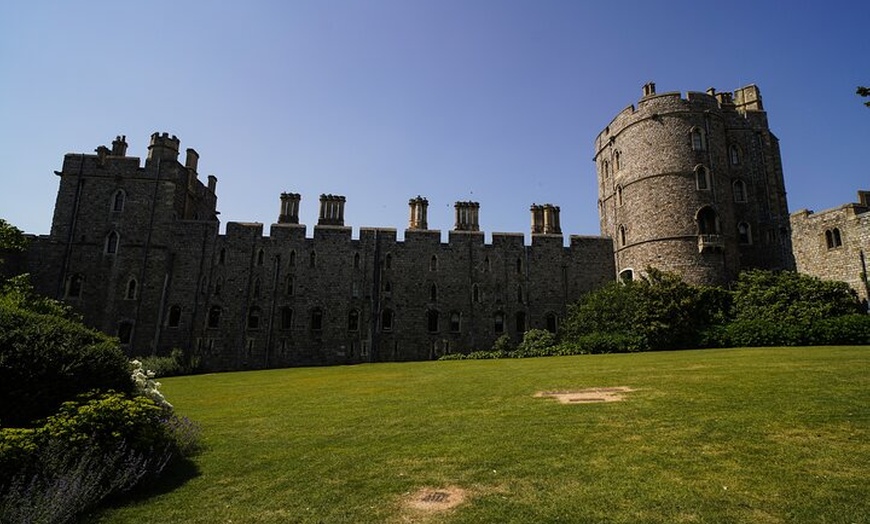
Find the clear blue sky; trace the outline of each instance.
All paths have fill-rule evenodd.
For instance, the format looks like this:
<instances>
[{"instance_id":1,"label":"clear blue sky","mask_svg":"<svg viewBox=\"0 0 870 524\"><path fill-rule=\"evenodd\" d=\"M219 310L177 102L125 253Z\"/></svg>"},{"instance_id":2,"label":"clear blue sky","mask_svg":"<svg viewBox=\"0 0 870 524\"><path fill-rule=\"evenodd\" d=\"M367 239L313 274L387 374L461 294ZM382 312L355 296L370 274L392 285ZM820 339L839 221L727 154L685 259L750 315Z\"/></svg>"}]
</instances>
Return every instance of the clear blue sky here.
<instances>
[{"instance_id":1,"label":"clear blue sky","mask_svg":"<svg viewBox=\"0 0 870 524\"><path fill-rule=\"evenodd\" d=\"M276 222L281 191L302 193L301 220L313 230L321 192L346 195L345 225L406 228L408 199L420 194L430 199L429 228L451 230L455 200L477 200L482 230L529 233L529 204L552 203L561 206L564 234L599 234L592 140L622 108L638 101L643 83L656 81L658 91L731 90L753 82L760 87L773 132L780 138L790 209L827 209L854 200L857 188L870 189L870 112L855 93L856 85L870 85L870 6L862 1L788 2L421 0L226 2L161 1L53 2L31 0L0 5L0 215L27 232L48 233L64 153L90 152L121 134L127 135L128 155L145 157L151 132L171 132L200 153L199 174L218 176L218 204L222 221Z\"/></svg>"}]
</instances>

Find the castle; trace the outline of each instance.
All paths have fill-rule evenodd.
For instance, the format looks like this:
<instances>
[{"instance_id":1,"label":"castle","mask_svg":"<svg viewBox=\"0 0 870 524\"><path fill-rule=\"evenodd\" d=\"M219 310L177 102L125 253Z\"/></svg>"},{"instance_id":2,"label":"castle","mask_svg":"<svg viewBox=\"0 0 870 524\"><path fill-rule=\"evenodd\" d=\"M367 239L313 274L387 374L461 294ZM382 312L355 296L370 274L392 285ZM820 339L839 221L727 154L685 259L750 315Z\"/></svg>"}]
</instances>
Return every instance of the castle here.
<instances>
[{"instance_id":1,"label":"castle","mask_svg":"<svg viewBox=\"0 0 870 524\"><path fill-rule=\"evenodd\" d=\"M655 93L655 84L647 84L640 102L620 112L594 142L602 236L571 236L565 246L556 205L531 205L531 245L521 233L493 233L488 244L479 228L479 203L455 202L455 223L446 243L427 224L428 200L419 196L409 201L409 223L400 242L395 229L362 227L356 240L344 222L344 196L320 195L320 215L310 238L299 220L300 194L281 193L278 219L263 236L263 224L229 222L224 235L219 233L215 176L203 183L197 174L198 152L187 148L184 163L179 162L180 140L167 134L152 134L146 160L127 156L124 136L90 154L65 155L50 235L33 240L26 259L37 290L70 303L88 324L116 336L130 355L165 354L175 347L199 357L207 370L225 370L306 365L431 359L450 352L488 349L503 334L518 342L529 328L556 331L571 302L618 277L629 280L649 265L679 273L692 283L728 283L742 268L794 268L789 219L777 138L770 132L758 89L752 85L731 93Z\"/></svg>"}]
</instances>

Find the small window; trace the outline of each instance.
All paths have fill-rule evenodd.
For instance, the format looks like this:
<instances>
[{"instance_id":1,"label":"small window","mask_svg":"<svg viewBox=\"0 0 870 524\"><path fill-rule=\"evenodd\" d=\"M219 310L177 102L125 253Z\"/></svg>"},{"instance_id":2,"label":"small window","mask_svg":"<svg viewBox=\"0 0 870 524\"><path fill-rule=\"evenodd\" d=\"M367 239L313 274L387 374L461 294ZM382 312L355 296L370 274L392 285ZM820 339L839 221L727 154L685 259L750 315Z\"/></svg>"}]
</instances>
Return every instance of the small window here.
<instances>
[{"instance_id":1,"label":"small window","mask_svg":"<svg viewBox=\"0 0 870 524\"><path fill-rule=\"evenodd\" d=\"M833 243L834 247L838 247L842 246L842 239L840 231L838 228L834 228L832 232L833 232Z\"/></svg>"},{"instance_id":2,"label":"small window","mask_svg":"<svg viewBox=\"0 0 870 524\"><path fill-rule=\"evenodd\" d=\"M602 164L602 172L605 178L610 176L610 166L608 161L603 159Z\"/></svg>"},{"instance_id":3,"label":"small window","mask_svg":"<svg viewBox=\"0 0 870 524\"><path fill-rule=\"evenodd\" d=\"M454 333L459 333L461 330L461 317L460 313L456 312L452 312L450 316L450 331Z\"/></svg>"},{"instance_id":4,"label":"small window","mask_svg":"<svg viewBox=\"0 0 870 524\"><path fill-rule=\"evenodd\" d=\"M633 275L634 273L632 269L623 269L619 274L619 281L623 283L628 283L633 281L634 277Z\"/></svg>"},{"instance_id":5,"label":"small window","mask_svg":"<svg viewBox=\"0 0 870 524\"><path fill-rule=\"evenodd\" d=\"M293 321L293 310L289 307L285 306L281 308L281 323L280 325L282 330L288 330L292 329Z\"/></svg>"},{"instance_id":6,"label":"small window","mask_svg":"<svg viewBox=\"0 0 870 524\"><path fill-rule=\"evenodd\" d=\"M747 201L746 184L741 180L735 180L732 185L734 201L738 203L743 203Z\"/></svg>"},{"instance_id":7,"label":"small window","mask_svg":"<svg viewBox=\"0 0 870 524\"><path fill-rule=\"evenodd\" d=\"M255 306L249 309L247 321L247 328L250 330L256 330L260 329L261 322L261 311L259 307Z\"/></svg>"},{"instance_id":8,"label":"small window","mask_svg":"<svg viewBox=\"0 0 870 524\"><path fill-rule=\"evenodd\" d=\"M828 249L832 249L834 247L833 234L831 230L825 230L826 245Z\"/></svg>"},{"instance_id":9,"label":"small window","mask_svg":"<svg viewBox=\"0 0 870 524\"><path fill-rule=\"evenodd\" d=\"M309 267L311 268L315 268L316 266L316 254L313 250L309 256Z\"/></svg>"},{"instance_id":10,"label":"small window","mask_svg":"<svg viewBox=\"0 0 870 524\"><path fill-rule=\"evenodd\" d=\"M295 292L295 277L291 275L286 277L285 282L285 292L287 296L294 296Z\"/></svg>"},{"instance_id":11,"label":"small window","mask_svg":"<svg viewBox=\"0 0 870 524\"><path fill-rule=\"evenodd\" d=\"M526 330L526 314L522 311L518 311L515 316L515 326L517 334L523 334Z\"/></svg>"},{"instance_id":12,"label":"small window","mask_svg":"<svg viewBox=\"0 0 870 524\"><path fill-rule=\"evenodd\" d=\"M623 204L623 189L621 185L618 185L616 189L617 205L622 206Z\"/></svg>"},{"instance_id":13,"label":"small window","mask_svg":"<svg viewBox=\"0 0 870 524\"><path fill-rule=\"evenodd\" d=\"M264 265L265 257L265 253L263 249L259 249L257 253L256 261L256 265L258 266L262 266Z\"/></svg>"},{"instance_id":14,"label":"small window","mask_svg":"<svg viewBox=\"0 0 870 524\"><path fill-rule=\"evenodd\" d=\"M296 252L295 250L291 250L289 254L288 266L291 267L295 267L296 263Z\"/></svg>"},{"instance_id":15,"label":"small window","mask_svg":"<svg viewBox=\"0 0 870 524\"><path fill-rule=\"evenodd\" d=\"M483 269L484 272L490 272L491 270L491 264L490 259L487 255L484 260L484 264Z\"/></svg>"},{"instance_id":16,"label":"small window","mask_svg":"<svg viewBox=\"0 0 870 524\"><path fill-rule=\"evenodd\" d=\"M390 309L383 309L381 316L381 325L382 331L387 332L392 332L394 325L394 312Z\"/></svg>"},{"instance_id":17,"label":"small window","mask_svg":"<svg viewBox=\"0 0 870 524\"><path fill-rule=\"evenodd\" d=\"M391 254L388 253L385 257L384 264L385 265L385 269L391 269L392 265L392 258Z\"/></svg>"},{"instance_id":18,"label":"small window","mask_svg":"<svg viewBox=\"0 0 870 524\"><path fill-rule=\"evenodd\" d=\"M74 274L69 277L67 285L67 290L66 294L67 298L78 298L81 296L83 284L83 276L80 274Z\"/></svg>"},{"instance_id":19,"label":"small window","mask_svg":"<svg viewBox=\"0 0 870 524\"><path fill-rule=\"evenodd\" d=\"M360 315L359 310L353 309L348 312L348 331L355 332L359 331L359 325Z\"/></svg>"},{"instance_id":20,"label":"small window","mask_svg":"<svg viewBox=\"0 0 870 524\"><path fill-rule=\"evenodd\" d=\"M729 160L731 165L735 166L740 164L740 153L738 147L735 145L731 145L729 148Z\"/></svg>"},{"instance_id":21,"label":"small window","mask_svg":"<svg viewBox=\"0 0 870 524\"><path fill-rule=\"evenodd\" d=\"M388 295L392 293L392 285L390 281L385 281L384 286L384 293Z\"/></svg>"},{"instance_id":22,"label":"small window","mask_svg":"<svg viewBox=\"0 0 870 524\"><path fill-rule=\"evenodd\" d=\"M516 292L517 302L522 304L523 302L524 304L524 294L525 296L524 290L522 285L520 284L521 285L517 285Z\"/></svg>"},{"instance_id":23,"label":"small window","mask_svg":"<svg viewBox=\"0 0 870 524\"><path fill-rule=\"evenodd\" d=\"M430 289L429 298L431 302L436 302L437 300L437 287L435 283L430 284Z\"/></svg>"},{"instance_id":24,"label":"small window","mask_svg":"<svg viewBox=\"0 0 870 524\"><path fill-rule=\"evenodd\" d=\"M218 263L218 264L223 265L226 263L226 254L227 256L226 248L221 248L219 252Z\"/></svg>"},{"instance_id":25,"label":"small window","mask_svg":"<svg viewBox=\"0 0 870 524\"><path fill-rule=\"evenodd\" d=\"M626 232L625 227L624 225L620 225L618 229L618 233L619 245L622 247L626 246Z\"/></svg>"},{"instance_id":26,"label":"small window","mask_svg":"<svg viewBox=\"0 0 870 524\"><path fill-rule=\"evenodd\" d=\"M119 246L119 235L116 231L112 231L106 236L105 249L105 254L117 254Z\"/></svg>"},{"instance_id":27,"label":"small window","mask_svg":"<svg viewBox=\"0 0 870 524\"><path fill-rule=\"evenodd\" d=\"M691 137L692 149L695 151L706 151L706 139L705 134L703 130L699 128L693 128L691 131Z\"/></svg>"},{"instance_id":28,"label":"small window","mask_svg":"<svg viewBox=\"0 0 870 524\"><path fill-rule=\"evenodd\" d=\"M472 302L477 303L481 302L481 296L480 289L478 284L473 284L472 287Z\"/></svg>"},{"instance_id":29,"label":"small window","mask_svg":"<svg viewBox=\"0 0 870 524\"><path fill-rule=\"evenodd\" d=\"M132 339L133 327L133 323L129 321L123 321L118 324L118 328L117 335L119 340L121 344L126 345L131 343Z\"/></svg>"},{"instance_id":30,"label":"small window","mask_svg":"<svg viewBox=\"0 0 870 524\"><path fill-rule=\"evenodd\" d=\"M618 173L620 169L620 151L616 150L613 155L613 163L614 173Z\"/></svg>"},{"instance_id":31,"label":"small window","mask_svg":"<svg viewBox=\"0 0 870 524\"><path fill-rule=\"evenodd\" d=\"M517 257L516 262L516 271L519 275L523 273L523 263L522 258Z\"/></svg>"},{"instance_id":32,"label":"small window","mask_svg":"<svg viewBox=\"0 0 870 524\"><path fill-rule=\"evenodd\" d=\"M137 282L135 278L130 278L127 283L125 295L125 300L132 300L136 299L137 295Z\"/></svg>"},{"instance_id":33,"label":"small window","mask_svg":"<svg viewBox=\"0 0 870 524\"><path fill-rule=\"evenodd\" d=\"M212 306L209 311L207 319L207 328L218 328L220 324L222 309L218 306Z\"/></svg>"},{"instance_id":34,"label":"small window","mask_svg":"<svg viewBox=\"0 0 870 524\"><path fill-rule=\"evenodd\" d=\"M547 331L555 334L557 332L558 324L558 319L556 313L548 313L546 316L546 327Z\"/></svg>"},{"instance_id":35,"label":"small window","mask_svg":"<svg viewBox=\"0 0 870 524\"><path fill-rule=\"evenodd\" d=\"M696 188L699 190L710 190L710 181L709 172L705 166L699 166L695 168Z\"/></svg>"},{"instance_id":36,"label":"small window","mask_svg":"<svg viewBox=\"0 0 870 524\"><path fill-rule=\"evenodd\" d=\"M172 305L169 310L167 322L167 326L170 328L178 328L180 324L182 309L180 305Z\"/></svg>"},{"instance_id":37,"label":"small window","mask_svg":"<svg viewBox=\"0 0 870 524\"><path fill-rule=\"evenodd\" d=\"M432 255L430 259L429 270L432 271L437 271L438 269L438 259L436 255Z\"/></svg>"},{"instance_id":38,"label":"small window","mask_svg":"<svg viewBox=\"0 0 870 524\"><path fill-rule=\"evenodd\" d=\"M317 308L311 311L311 322L310 326L312 331L321 331L323 327L323 313L321 309Z\"/></svg>"},{"instance_id":39,"label":"small window","mask_svg":"<svg viewBox=\"0 0 870 524\"><path fill-rule=\"evenodd\" d=\"M496 312L494 316L494 332L498 334L504 333L505 327L505 317L503 312Z\"/></svg>"},{"instance_id":40,"label":"small window","mask_svg":"<svg viewBox=\"0 0 870 524\"><path fill-rule=\"evenodd\" d=\"M354 281L353 283L352 281L352 289L351 293L353 298L359 298L360 296L360 284L358 281Z\"/></svg>"},{"instance_id":41,"label":"small window","mask_svg":"<svg viewBox=\"0 0 870 524\"><path fill-rule=\"evenodd\" d=\"M427 328L430 333L439 332L439 315L438 311L434 310L429 310L427 313Z\"/></svg>"},{"instance_id":42,"label":"small window","mask_svg":"<svg viewBox=\"0 0 870 524\"><path fill-rule=\"evenodd\" d=\"M359 253L355 253L353 259L353 265L354 269L360 269L360 255Z\"/></svg>"},{"instance_id":43,"label":"small window","mask_svg":"<svg viewBox=\"0 0 870 524\"><path fill-rule=\"evenodd\" d=\"M749 224L745 222L738 223L738 239L739 243L744 245L748 245L752 243L751 229Z\"/></svg>"},{"instance_id":44,"label":"small window","mask_svg":"<svg viewBox=\"0 0 870 524\"><path fill-rule=\"evenodd\" d=\"M719 221L717 213L711 207L703 207L698 213L696 218L698 225L699 234L706 235L720 234Z\"/></svg>"},{"instance_id":45,"label":"small window","mask_svg":"<svg viewBox=\"0 0 870 524\"><path fill-rule=\"evenodd\" d=\"M252 296L256 298L259 298L261 294L261 282L260 278L255 278L252 288Z\"/></svg>"},{"instance_id":46,"label":"small window","mask_svg":"<svg viewBox=\"0 0 870 524\"><path fill-rule=\"evenodd\" d=\"M112 211L115 213L119 213L123 211L125 202L125 195L124 191L119 189L114 194L112 200Z\"/></svg>"}]
</instances>

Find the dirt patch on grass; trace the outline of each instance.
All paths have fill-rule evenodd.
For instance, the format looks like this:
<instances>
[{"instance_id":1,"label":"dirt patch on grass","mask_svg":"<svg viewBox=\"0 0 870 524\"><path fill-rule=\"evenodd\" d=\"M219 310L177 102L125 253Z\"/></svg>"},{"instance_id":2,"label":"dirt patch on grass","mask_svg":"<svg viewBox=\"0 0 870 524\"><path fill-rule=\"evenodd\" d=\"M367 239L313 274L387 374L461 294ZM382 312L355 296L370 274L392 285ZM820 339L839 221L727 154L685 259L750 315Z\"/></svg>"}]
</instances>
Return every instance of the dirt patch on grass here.
<instances>
[{"instance_id":1,"label":"dirt patch on grass","mask_svg":"<svg viewBox=\"0 0 870 524\"><path fill-rule=\"evenodd\" d=\"M588 403L611 402L621 401L625 400L624 394L635 390L628 387L600 387L598 388L589 388L580 390L568 391L544 391L535 393L535 397L539 397L554 398L560 402L565 404L578 403Z\"/></svg>"},{"instance_id":2,"label":"dirt patch on grass","mask_svg":"<svg viewBox=\"0 0 870 524\"><path fill-rule=\"evenodd\" d=\"M466 490L455 486L437 488L426 487L407 495L403 501L404 511L399 521L408 523L412 522L416 523L433 522L438 520L443 514L465 502L468 496Z\"/></svg>"}]
</instances>

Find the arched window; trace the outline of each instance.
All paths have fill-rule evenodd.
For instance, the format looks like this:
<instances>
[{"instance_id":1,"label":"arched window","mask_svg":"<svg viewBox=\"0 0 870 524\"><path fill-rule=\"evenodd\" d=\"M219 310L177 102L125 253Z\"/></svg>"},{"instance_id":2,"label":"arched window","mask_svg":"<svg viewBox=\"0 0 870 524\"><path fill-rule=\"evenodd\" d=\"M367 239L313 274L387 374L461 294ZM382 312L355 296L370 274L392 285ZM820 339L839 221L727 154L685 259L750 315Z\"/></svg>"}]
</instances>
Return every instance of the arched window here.
<instances>
[{"instance_id":1,"label":"arched window","mask_svg":"<svg viewBox=\"0 0 870 524\"><path fill-rule=\"evenodd\" d=\"M119 188L114 194L112 198L112 202L111 207L113 213L119 213L123 211L125 202L125 192Z\"/></svg>"},{"instance_id":2,"label":"arched window","mask_svg":"<svg viewBox=\"0 0 870 524\"><path fill-rule=\"evenodd\" d=\"M137 293L137 280L132 276L127 283L125 294L125 299L130 300L136 299Z\"/></svg>"},{"instance_id":3,"label":"arched window","mask_svg":"<svg viewBox=\"0 0 870 524\"><path fill-rule=\"evenodd\" d=\"M105 254L117 254L119 246L119 235L116 231L112 231L106 236L105 247Z\"/></svg>"},{"instance_id":4,"label":"arched window","mask_svg":"<svg viewBox=\"0 0 870 524\"><path fill-rule=\"evenodd\" d=\"M392 293L392 284L388 279L384 284L384 293L388 295Z\"/></svg>"},{"instance_id":5,"label":"arched window","mask_svg":"<svg viewBox=\"0 0 870 524\"><path fill-rule=\"evenodd\" d=\"M296 252L295 250L291 250L289 254L288 266L291 267L295 267L296 263Z\"/></svg>"},{"instance_id":6,"label":"arched window","mask_svg":"<svg viewBox=\"0 0 870 524\"><path fill-rule=\"evenodd\" d=\"M260 278L255 278L252 288L252 296L256 298L259 298L261 293L261 282Z\"/></svg>"},{"instance_id":7,"label":"arched window","mask_svg":"<svg viewBox=\"0 0 870 524\"><path fill-rule=\"evenodd\" d=\"M260 329L261 311L259 307L254 306L249 309L247 321L247 328L250 330L256 330Z\"/></svg>"},{"instance_id":8,"label":"arched window","mask_svg":"<svg viewBox=\"0 0 870 524\"><path fill-rule=\"evenodd\" d=\"M120 343L124 345L130 344L132 340L133 327L135 327L131 321L121 321L118 325L117 335Z\"/></svg>"},{"instance_id":9,"label":"arched window","mask_svg":"<svg viewBox=\"0 0 870 524\"><path fill-rule=\"evenodd\" d=\"M834 228L832 232L833 232L833 241L834 247L838 247L842 246L842 240L840 231L838 228Z\"/></svg>"},{"instance_id":10,"label":"arched window","mask_svg":"<svg viewBox=\"0 0 870 524\"><path fill-rule=\"evenodd\" d=\"M610 166L608 161L603 159L602 164L602 172L605 178L610 176Z\"/></svg>"},{"instance_id":11,"label":"arched window","mask_svg":"<svg viewBox=\"0 0 870 524\"><path fill-rule=\"evenodd\" d=\"M437 271L438 269L438 259L436 255L432 255L430 259L429 270L432 271Z\"/></svg>"},{"instance_id":12,"label":"arched window","mask_svg":"<svg viewBox=\"0 0 870 524\"><path fill-rule=\"evenodd\" d=\"M551 312L546 315L546 329L552 333L556 333L558 326L558 316L554 313Z\"/></svg>"},{"instance_id":13,"label":"arched window","mask_svg":"<svg viewBox=\"0 0 870 524\"><path fill-rule=\"evenodd\" d=\"M623 269L619 274L619 280L623 283L633 282L633 269Z\"/></svg>"},{"instance_id":14,"label":"arched window","mask_svg":"<svg viewBox=\"0 0 870 524\"><path fill-rule=\"evenodd\" d=\"M626 233L625 226L621 224L618 228L618 233L619 245L623 248L626 244Z\"/></svg>"},{"instance_id":15,"label":"arched window","mask_svg":"<svg viewBox=\"0 0 870 524\"><path fill-rule=\"evenodd\" d=\"M256 264L258 266L262 266L264 265L265 257L265 253L263 249L259 249L257 253Z\"/></svg>"},{"instance_id":16,"label":"arched window","mask_svg":"<svg viewBox=\"0 0 870 524\"><path fill-rule=\"evenodd\" d=\"M475 284L472 285L472 302L477 303L481 301L479 285L475 283Z\"/></svg>"},{"instance_id":17,"label":"arched window","mask_svg":"<svg viewBox=\"0 0 870 524\"><path fill-rule=\"evenodd\" d=\"M709 171L706 167L702 166L697 166L695 169L696 189L701 190L709 190L711 186L710 181Z\"/></svg>"},{"instance_id":18,"label":"arched window","mask_svg":"<svg viewBox=\"0 0 870 524\"><path fill-rule=\"evenodd\" d=\"M292 329L293 321L293 309L287 306L281 307L281 323L280 325L282 330L288 330Z\"/></svg>"},{"instance_id":19,"label":"arched window","mask_svg":"<svg viewBox=\"0 0 870 524\"><path fill-rule=\"evenodd\" d=\"M435 283L430 284L430 290L429 297L431 302L436 302L437 300L437 287Z\"/></svg>"},{"instance_id":20,"label":"arched window","mask_svg":"<svg viewBox=\"0 0 870 524\"><path fill-rule=\"evenodd\" d=\"M439 332L439 315L438 311L434 310L429 310L427 313L427 328L430 333Z\"/></svg>"},{"instance_id":21,"label":"arched window","mask_svg":"<svg viewBox=\"0 0 870 524\"><path fill-rule=\"evenodd\" d=\"M696 151L706 151L706 138L704 130L700 128L695 127L690 131L691 137L692 150Z\"/></svg>"},{"instance_id":22,"label":"arched window","mask_svg":"<svg viewBox=\"0 0 870 524\"><path fill-rule=\"evenodd\" d=\"M494 332L498 334L504 333L505 327L505 316L503 312L499 311L494 314Z\"/></svg>"},{"instance_id":23,"label":"arched window","mask_svg":"<svg viewBox=\"0 0 870 524\"><path fill-rule=\"evenodd\" d=\"M617 205L623 205L623 189L621 185L618 185L616 189Z\"/></svg>"},{"instance_id":24,"label":"arched window","mask_svg":"<svg viewBox=\"0 0 870 524\"><path fill-rule=\"evenodd\" d=\"M394 312L390 309L383 309L381 316L381 329L385 332L389 332L393 330L394 322Z\"/></svg>"},{"instance_id":25,"label":"arched window","mask_svg":"<svg viewBox=\"0 0 870 524\"><path fill-rule=\"evenodd\" d=\"M696 218L698 226L698 230L699 234L704 235L720 234L719 221L717 213L710 207L703 207L698 213Z\"/></svg>"},{"instance_id":26,"label":"arched window","mask_svg":"<svg viewBox=\"0 0 870 524\"><path fill-rule=\"evenodd\" d=\"M490 259L487 255L484 260L484 264L483 271L488 273L491 269L491 264Z\"/></svg>"},{"instance_id":27,"label":"arched window","mask_svg":"<svg viewBox=\"0 0 870 524\"><path fill-rule=\"evenodd\" d=\"M615 173L619 172L620 168L620 151L616 150L613 155L614 167L614 173Z\"/></svg>"},{"instance_id":28,"label":"arched window","mask_svg":"<svg viewBox=\"0 0 870 524\"><path fill-rule=\"evenodd\" d=\"M353 265L354 269L359 269L360 267L360 255L359 253L355 253L353 259Z\"/></svg>"},{"instance_id":29,"label":"arched window","mask_svg":"<svg viewBox=\"0 0 870 524\"><path fill-rule=\"evenodd\" d=\"M735 180L732 185L734 201L740 203L746 202L747 198L746 188L746 184L741 180Z\"/></svg>"},{"instance_id":30,"label":"arched window","mask_svg":"<svg viewBox=\"0 0 870 524\"><path fill-rule=\"evenodd\" d=\"M295 277L292 275L288 275L285 280L285 291L287 296L294 296L295 292Z\"/></svg>"},{"instance_id":31,"label":"arched window","mask_svg":"<svg viewBox=\"0 0 870 524\"><path fill-rule=\"evenodd\" d=\"M72 274L68 279L66 293L66 298L78 298L81 296L84 277L80 274Z\"/></svg>"},{"instance_id":32,"label":"arched window","mask_svg":"<svg viewBox=\"0 0 870 524\"><path fill-rule=\"evenodd\" d=\"M526 314L522 311L518 311L515 316L515 326L517 334L523 334L526 330Z\"/></svg>"},{"instance_id":33,"label":"arched window","mask_svg":"<svg viewBox=\"0 0 870 524\"><path fill-rule=\"evenodd\" d=\"M461 330L461 316L459 312L451 312L450 317L450 331L453 333L459 333Z\"/></svg>"},{"instance_id":34,"label":"arched window","mask_svg":"<svg viewBox=\"0 0 870 524\"><path fill-rule=\"evenodd\" d=\"M738 240L740 244L747 245L751 244L752 242L751 228L749 224L745 222L740 222L738 225Z\"/></svg>"},{"instance_id":35,"label":"arched window","mask_svg":"<svg viewBox=\"0 0 870 524\"><path fill-rule=\"evenodd\" d=\"M220 306L215 305L210 308L207 319L207 328L219 328L222 311Z\"/></svg>"},{"instance_id":36,"label":"arched window","mask_svg":"<svg viewBox=\"0 0 870 524\"><path fill-rule=\"evenodd\" d=\"M355 332L359 331L359 324L360 314L357 309L351 309L348 314L348 331Z\"/></svg>"},{"instance_id":37,"label":"arched window","mask_svg":"<svg viewBox=\"0 0 870 524\"><path fill-rule=\"evenodd\" d=\"M729 160L731 165L739 165L740 161L740 152L737 146L732 144L729 148Z\"/></svg>"},{"instance_id":38,"label":"arched window","mask_svg":"<svg viewBox=\"0 0 870 524\"><path fill-rule=\"evenodd\" d=\"M311 311L311 318L310 327L312 331L322 331L323 325L323 313L320 308L316 308Z\"/></svg>"},{"instance_id":39,"label":"arched window","mask_svg":"<svg viewBox=\"0 0 870 524\"><path fill-rule=\"evenodd\" d=\"M170 307L168 316L167 321L167 326L170 328L179 328L182 310L181 306L177 304Z\"/></svg>"}]
</instances>

